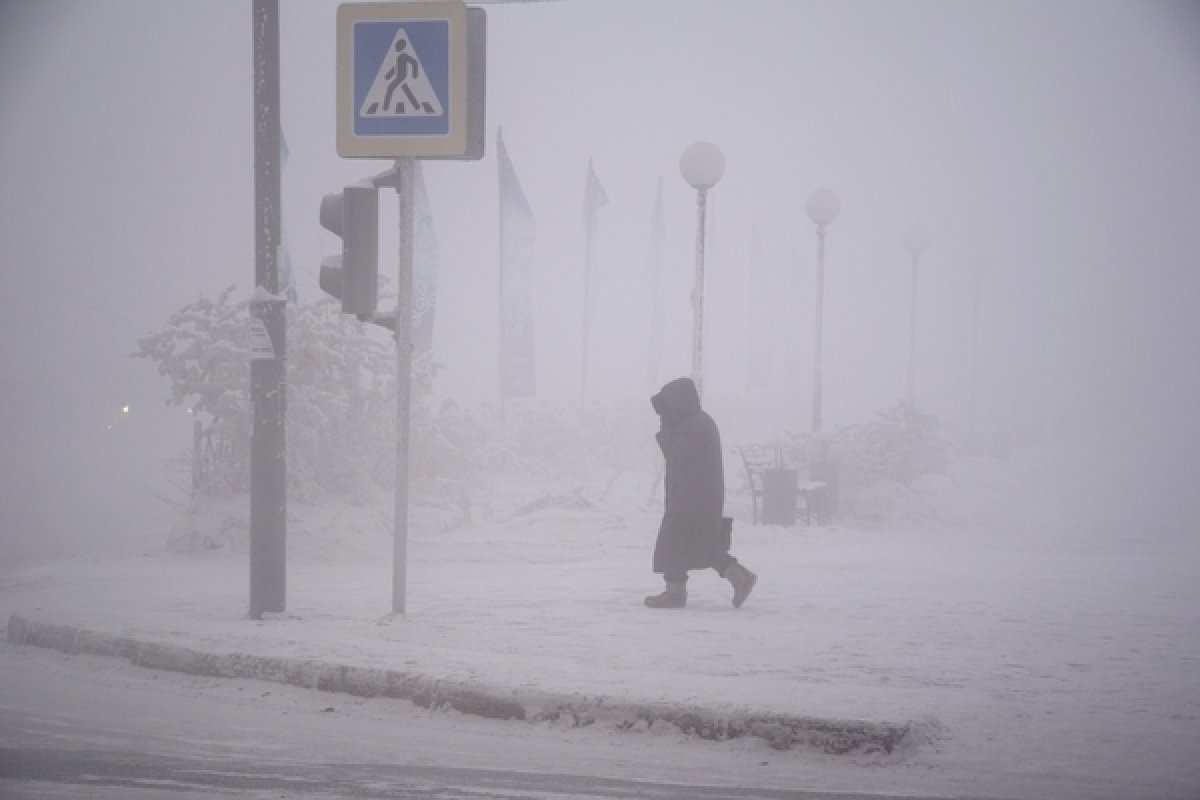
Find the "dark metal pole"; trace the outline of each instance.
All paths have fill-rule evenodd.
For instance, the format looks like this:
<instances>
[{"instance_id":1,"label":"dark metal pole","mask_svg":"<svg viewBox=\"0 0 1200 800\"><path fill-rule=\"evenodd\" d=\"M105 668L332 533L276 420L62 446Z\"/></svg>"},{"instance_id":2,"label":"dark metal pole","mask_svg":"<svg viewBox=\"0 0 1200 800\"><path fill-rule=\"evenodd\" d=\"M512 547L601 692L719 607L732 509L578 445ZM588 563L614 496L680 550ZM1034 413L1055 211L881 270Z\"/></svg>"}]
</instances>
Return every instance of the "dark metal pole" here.
<instances>
[{"instance_id":1,"label":"dark metal pole","mask_svg":"<svg viewBox=\"0 0 1200 800\"><path fill-rule=\"evenodd\" d=\"M253 419L251 450L251 530L249 618L260 619L263 613L279 613L285 610L286 586L286 528L285 393L284 378L286 327L285 306L280 291L278 255L281 241L281 194L279 30L278 0L252 0L253 43L255 194L255 293L251 303L252 324L265 326L273 351L268 357L255 357L251 363Z\"/></svg>"}]
</instances>

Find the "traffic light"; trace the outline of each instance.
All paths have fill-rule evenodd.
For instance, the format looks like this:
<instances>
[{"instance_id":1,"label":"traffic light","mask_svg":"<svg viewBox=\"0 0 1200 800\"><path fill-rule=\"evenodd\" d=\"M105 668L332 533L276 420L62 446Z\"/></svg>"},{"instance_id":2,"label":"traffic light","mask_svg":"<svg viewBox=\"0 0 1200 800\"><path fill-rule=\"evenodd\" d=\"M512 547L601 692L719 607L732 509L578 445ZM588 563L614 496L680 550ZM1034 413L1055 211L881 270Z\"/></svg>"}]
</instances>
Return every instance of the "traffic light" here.
<instances>
[{"instance_id":1,"label":"traffic light","mask_svg":"<svg viewBox=\"0 0 1200 800\"><path fill-rule=\"evenodd\" d=\"M323 227L342 238L342 255L329 256L322 261L319 278L320 289L341 300L343 313L354 314L364 321L373 318L377 305L378 281L378 191L373 185L351 185L338 192L325 195L320 206L320 222Z\"/></svg>"}]
</instances>

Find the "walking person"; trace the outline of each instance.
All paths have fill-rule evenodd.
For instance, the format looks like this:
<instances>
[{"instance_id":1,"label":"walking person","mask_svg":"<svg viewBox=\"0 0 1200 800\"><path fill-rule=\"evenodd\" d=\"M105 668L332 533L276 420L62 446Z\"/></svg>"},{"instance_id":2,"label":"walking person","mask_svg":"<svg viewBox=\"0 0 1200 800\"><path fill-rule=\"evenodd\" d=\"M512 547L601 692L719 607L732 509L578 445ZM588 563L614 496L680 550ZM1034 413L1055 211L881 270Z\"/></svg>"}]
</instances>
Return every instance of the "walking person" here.
<instances>
[{"instance_id":1,"label":"walking person","mask_svg":"<svg viewBox=\"0 0 1200 800\"><path fill-rule=\"evenodd\" d=\"M745 568L729 553L731 520L723 516L724 478L722 452L719 431L712 417L702 409L696 385L690 378L682 377L667 383L651 402L661 419L661 427L656 437L664 456L664 512L654 549L653 571L664 575L665 589L661 594L645 597L645 605L652 608L683 608L686 604L686 583L689 570L712 568L733 585L733 607L741 607L753 589L758 577Z\"/></svg>"}]
</instances>

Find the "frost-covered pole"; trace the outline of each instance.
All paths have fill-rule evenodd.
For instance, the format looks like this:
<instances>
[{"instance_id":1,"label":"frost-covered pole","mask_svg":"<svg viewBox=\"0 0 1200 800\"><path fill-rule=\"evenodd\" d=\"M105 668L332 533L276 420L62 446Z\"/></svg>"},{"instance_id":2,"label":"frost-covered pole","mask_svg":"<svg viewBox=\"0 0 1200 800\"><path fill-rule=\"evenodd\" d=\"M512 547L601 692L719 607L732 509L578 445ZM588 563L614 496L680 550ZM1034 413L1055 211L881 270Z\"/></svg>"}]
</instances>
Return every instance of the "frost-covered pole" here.
<instances>
[{"instance_id":1,"label":"frost-covered pole","mask_svg":"<svg viewBox=\"0 0 1200 800\"><path fill-rule=\"evenodd\" d=\"M285 327L285 307L280 294L278 253L281 240L281 191L279 29L278 0L254 0L252 5L255 184L255 294L251 304L254 326L265 330L272 346L255 355L251 362L253 421L251 449L251 530L249 618L260 619L265 612L283 613L286 600L286 476L284 407Z\"/></svg>"},{"instance_id":2,"label":"frost-covered pole","mask_svg":"<svg viewBox=\"0 0 1200 800\"><path fill-rule=\"evenodd\" d=\"M971 349L969 410L969 426L968 431L974 446L977 433L978 361L979 326L980 318L980 287L982 276L980 267L977 265L972 271L973 291L973 301Z\"/></svg>"},{"instance_id":3,"label":"frost-covered pole","mask_svg":"<svg viewBox=\"0 0 1200 800\"><path fill-rule=\"evenodd\" d=\"M692 295L693 319L692 378L702 399L703 396L703 302L707 190L713 187L722 177L725 167L725 159L719 148L710 142L701 141L694 143L684 150L680 160L680 171L682 176L697 192L697 227L695 281Z\"/></svg>"},{"instance_id":4,"label":"frost-covered pole","mask_svg":"<svg viewBox=\"0 0 1200 800\"><path fill-rule=\"evenodd\" d=\"M923 228L914 226L905 233L903 241L905 249L911 257L911 275L908 364L907 387L907 402L910 407L915 405L916 324L918 289L918 264L920 255L929 245L929 236Z\"/></svg>"},{"instance_id":5,"label":"frost-covered pole","mask_svg":"<svg viewBox=\"0 0 1200 800\"><path fill-rule=\"evenodd\" d=\"M404 615L406 607L407 531L409 496L409 458L411 399L412 337L411 309L415 186L415 164L412 156L396 159L395 166L398 207L398 267L395 334L397 355L397 399L393 610L393 614Z\"/></svg>"},{"instance_id":6,"label":"frost-covered pole","mask_svg":"<svg viewBox=\"0 0 1200 800\"><path fill-rule=\"evenodd\" d=\"M699 187L697 191L697 232L695 248L695 272L692 296L693 314L693 323L691 373L699 394L703 398L703 316L705 276L704 272L705 260L705 241L707 198L707 187Z\"/></svg>"},{"instance_id":7,"label":"frost-covered pole","mask_svg":"<svg viewBox=\"0 0 1200 800\"><path fill-rule=\"evenodd\" d=\"M823 311L825 247L826 225L819 223L817 227L818 251L815 296L815 313L814 352L811 425L813 434L820 433L822 428L823 394Z\"/></svg>"},{"instance_id":8,"label":"frost-covered pole","mask_svg":"<svg viewBox=\"0 0 1200 800\"><path fill-rule=\"evenodd\" d=\"M825 240L827 226L837 219L840 213L840 199L832 189L820 188L812 192L806 202L806 212L810 219L816 226L818 246L815 297L815 322L813 375L812 422L812 433L819 434L822 428L823 393L823 305L825 274Z\"/></svg>"},{"instance_id":9,"label":"frost-covered pole","mask_svg":"<svg viewBox=\"0 0 1200 800\"><path fill-rule=\"evenodd\" d=\"M587 214L585 221L585 249L584 270L583 319L580 396L582 402L587 400L587 382L589 367L589 349L591 321L591 278L594 256L594 239L595 219L594 214Z\"/></svg>"},{"instance_id":10,"label":"frost-covered pole","mask_svg":"<svg viewBox=\"0 0 1200 800\"><path fill-rule=\"evenodd\" d=\"M907 388L906 395L908 404L912 406L915 401L915 369L916 315L918 275L918 255L914 253L911 257L911 280L908 343L908 355Z\"/></svg>"}]
</instances>

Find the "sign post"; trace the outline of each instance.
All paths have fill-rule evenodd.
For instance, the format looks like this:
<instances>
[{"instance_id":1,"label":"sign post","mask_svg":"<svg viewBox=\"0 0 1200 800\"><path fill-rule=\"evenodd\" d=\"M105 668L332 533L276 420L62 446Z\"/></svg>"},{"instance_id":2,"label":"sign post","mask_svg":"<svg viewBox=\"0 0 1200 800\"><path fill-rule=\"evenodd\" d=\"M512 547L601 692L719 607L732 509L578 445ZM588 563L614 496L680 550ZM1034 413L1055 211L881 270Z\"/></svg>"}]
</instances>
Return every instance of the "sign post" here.
<instances>
[{"instance_id":1,"label":"sign post","mask_svg":"<svg viewBox=\"0 0 1200 800\"><path fill-rule=\"evenodd\" d=\"M398 204L398 258L395 338L397 359L397 407L396 430L395 525L393 568L393 614L404 615L406 610L407 561L407 523L409 500L409 461L411 402L412 337L411 308L413 264L413 238L415 183L415 162L413 157L404 157L395 161L396 189Z\"/></svg>"},{"instance_id":2,"label":"sign post","mask_svg":"<svg viewBox=\"0 0 1200 800\"><path fill-rule=\"evenodd\" d=\"M461 0L443 2L348 3L339 6L337 21L337 152L344 158L395 158L394 183L398 201L398 269L395 332L397 356L397 419L393 607L388 619L406 614L407 537L412 345L412 297L415 158L454 159L481 159L484 139L485 14L481 9L467 8Z\"/></svg>"}]
</instances>

